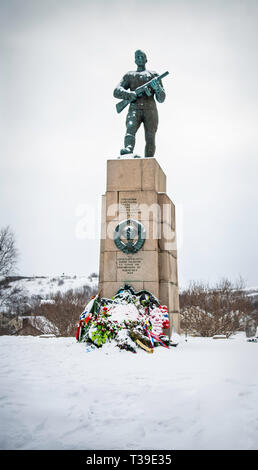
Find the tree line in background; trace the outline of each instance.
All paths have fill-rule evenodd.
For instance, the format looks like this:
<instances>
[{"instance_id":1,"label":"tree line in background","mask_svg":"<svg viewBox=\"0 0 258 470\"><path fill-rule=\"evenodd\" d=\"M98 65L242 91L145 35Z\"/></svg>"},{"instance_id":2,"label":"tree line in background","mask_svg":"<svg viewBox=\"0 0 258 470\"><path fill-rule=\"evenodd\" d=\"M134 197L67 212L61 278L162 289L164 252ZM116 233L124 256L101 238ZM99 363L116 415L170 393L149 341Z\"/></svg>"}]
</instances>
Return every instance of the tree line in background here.
<instances>
[{"instance_id":1,"label":"tree line in background","mask_svg":"<svg viewBox=\"0 0 258 470\"><path fill-rule=\"evenodd\" d=\"M80 315L92 296L97 294L96 288L86 285L81 288L67 291L63 293L58 292L49 296L46 300L39 296L28 297L22 289L17 287L10 288L9 275L15 268L17 264L18 254L15 244L15 237L9 226L0 230L0 314L4 307L6 313L13 316L25 315L33 317L33 325L40 332L45 332L47 327L47 332L60 336L74 336ZM212 336L222 334L229 335L245 329L246 321L257 305L251 301L245 290L243 280L234 283L226 279L213 286L199 282L194 282L180 293L181 333L202 336ZM0 328L0 334L16 333L12 328L9 332ZM89 280L97 278L97 274L93 273L89 276ZM43 317L47 322L42 322Z\"/></svg>"},{"instance_id":2,"label":"tree line in background","mask_svg":"<svg viewBox=\"0 0 258 470\"><path fill-rule=\"evenodd\" d=\"M227 279L224 279L214 286L202 283L193 283L186 289L181 292L180 297L181 327L182 331L186 334L191 334L208 337L216 335L224 335L228 336L236 332L245 330L247 320L253 311L255 306L251 301L247 294L243 280L233 283Z\"/></svg>"},{"instance_id":3,"label":"tree line in background","mask_svg":"<svg viewBox=\"0 0 258 470\"><path fill-rule=\"evenodd\" d=\"M82 288L68 291L64 293L59 292L51 296L49 300L54 301L52 302L40 303L35 311L37 315L34 322L35 327L41 328L41 321L36 319L43 316L48 321L47 326L47 330L49 333L56 334L63 337L71 336L75 336L77 326L80 316L91 297L97 293L95 288L88 286L83 286Z\"/></svg>"}]
</instances>

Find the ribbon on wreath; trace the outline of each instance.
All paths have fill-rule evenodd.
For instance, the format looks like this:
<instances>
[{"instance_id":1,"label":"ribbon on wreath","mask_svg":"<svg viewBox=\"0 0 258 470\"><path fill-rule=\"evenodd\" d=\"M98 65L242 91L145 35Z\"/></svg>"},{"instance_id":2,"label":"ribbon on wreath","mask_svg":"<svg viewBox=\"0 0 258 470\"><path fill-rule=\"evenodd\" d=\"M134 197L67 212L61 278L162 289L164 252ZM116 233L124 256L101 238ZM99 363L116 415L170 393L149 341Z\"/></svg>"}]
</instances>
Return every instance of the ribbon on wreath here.
<instances>
[{"instance_id":1,"label":"ribbon on wreath","mask_svg":"<svg viewBox=\"0 0 258 470\"><path fill-rule=\"evenodd\" d=\"M82 321L79 321L76 332L76 340L79 341L81 336L81 331L83 323Z\"/></svg>"},{"instance_id":2,"label":"ribbon on wreath","mask_svg":"<svg viewBox=\"0 0 258 470\"><path fill-rule=\"evenodd\" d=\"M148 324L146 323L144 327L144 328L149 339L150 339L152 349L154 346L154 340L155 340L161 344L162 346L167 348L168 349L170 348L166 345L162 341L158 336L159 335L154 334L149 328Z\"/></svg>"},{"instance_id":3,"label":"ribbon on wreath","mask_svg":"<svg viewBox=\"0 0 258 470\"><path fill-rule=\"evenodd\" d=\"M84 321L82 320L80 320L77 327L76 336L76 340L79 341L80 341L82 328L83 326L83 324L87 324L90 320L91 319L91 315L88 315L86 319L85 317Z\"/></svg>"}]
</instances>

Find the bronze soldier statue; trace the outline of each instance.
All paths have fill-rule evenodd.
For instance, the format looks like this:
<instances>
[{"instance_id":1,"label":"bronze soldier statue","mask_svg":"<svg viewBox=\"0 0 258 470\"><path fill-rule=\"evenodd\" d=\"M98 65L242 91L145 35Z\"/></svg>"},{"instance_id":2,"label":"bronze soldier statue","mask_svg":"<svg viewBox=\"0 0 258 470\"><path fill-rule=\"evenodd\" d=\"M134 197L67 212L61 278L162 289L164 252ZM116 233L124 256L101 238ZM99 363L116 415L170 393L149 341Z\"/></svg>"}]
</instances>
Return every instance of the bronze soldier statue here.
<instances>
[{"instance_id":1,"label":"bronze soldier statue","mask_svg":"<svg viewBox=\"0 0 258 470\"><path fill-rule=\"evenodd\" d=\"M161 79L169 73L167 72L160 76L156 72L146 70L145 65L147 61L146 53L138 49L135 53L135 62L137 66L137 71L130 71L126 73L114 91L114 97L125 100L117 104L117 111L119 112L128 104L130 104L126 120L126 134L124 140L124 147L120 152L121 155L132 153L135 145L135 135L142 122L144 126L146 146L145 147L145 157L153 157L155 153L155 137L158 125L158 114L156 104L154 97L155 96L157 101L161 103L165 100L166 95L162 84Z\"/></svg>"}]
</instances>

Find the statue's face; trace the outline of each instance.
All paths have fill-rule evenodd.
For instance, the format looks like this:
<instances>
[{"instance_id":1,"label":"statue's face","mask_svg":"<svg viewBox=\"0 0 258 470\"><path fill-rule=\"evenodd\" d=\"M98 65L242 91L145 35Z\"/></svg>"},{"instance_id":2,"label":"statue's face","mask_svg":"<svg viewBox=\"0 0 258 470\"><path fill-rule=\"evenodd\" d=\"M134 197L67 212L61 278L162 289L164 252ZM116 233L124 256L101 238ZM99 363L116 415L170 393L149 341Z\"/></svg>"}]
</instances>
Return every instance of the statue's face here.
<instances>
[{"instance_id":1,"label":"statue's face","mask_svg":"<svg viewBox=\"0 0 258 470\"><path fill-rule=\"evenodd\" d=\"M145 55L142 51L137 51L135 54L135 62L137 66L142 66L146 64L147 60L147 59Z\"/></svg>"}]
</instances>

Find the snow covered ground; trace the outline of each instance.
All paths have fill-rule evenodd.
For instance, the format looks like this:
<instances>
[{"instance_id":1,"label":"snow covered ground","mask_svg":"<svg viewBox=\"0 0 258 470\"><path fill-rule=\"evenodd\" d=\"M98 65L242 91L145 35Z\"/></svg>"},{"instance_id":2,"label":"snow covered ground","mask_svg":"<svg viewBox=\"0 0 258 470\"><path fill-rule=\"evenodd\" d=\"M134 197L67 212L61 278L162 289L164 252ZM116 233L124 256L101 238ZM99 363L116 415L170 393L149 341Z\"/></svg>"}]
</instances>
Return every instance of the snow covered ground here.
<instances>
[{"instance_id":1,"label":"snow covered ground","mask_svg":"<svg viewBox=\"0 0 258 470\"><path fill-rule=\"evenodd\" d=\"M75 338L53 338L0 336L0 449L221 449L258 449L258 370L257 365L258 343L247 343L244 333L229 339L189 338L187 343L182 336L178 348L157 348L152 355L140 350L137 354L119 350L108 344L100 350L86 351L85 343L76 343Z\"/></svg>"}]
</instances>

